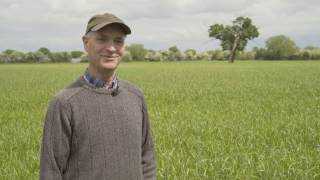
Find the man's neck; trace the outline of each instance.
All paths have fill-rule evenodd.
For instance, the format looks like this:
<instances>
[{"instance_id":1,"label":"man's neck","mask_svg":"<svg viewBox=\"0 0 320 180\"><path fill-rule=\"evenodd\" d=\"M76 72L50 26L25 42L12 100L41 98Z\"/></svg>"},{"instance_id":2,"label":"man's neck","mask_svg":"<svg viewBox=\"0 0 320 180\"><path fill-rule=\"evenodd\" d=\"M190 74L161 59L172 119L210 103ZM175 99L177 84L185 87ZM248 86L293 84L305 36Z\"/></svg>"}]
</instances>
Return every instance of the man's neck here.
<instances>
[{"instance_id":1,"label":"man's neck","mask_svg":"<svg viewBox=\"0 0 320 180\"><path fill-rule=\"evenodd\" d=\"M95 78L105 81L109 86L112 85L112 81L115 73L114 71L98 71L97 69L93 68L90 66L89 65L88 69L91 75L93 75Z\"/></svg>"}]
</instances>

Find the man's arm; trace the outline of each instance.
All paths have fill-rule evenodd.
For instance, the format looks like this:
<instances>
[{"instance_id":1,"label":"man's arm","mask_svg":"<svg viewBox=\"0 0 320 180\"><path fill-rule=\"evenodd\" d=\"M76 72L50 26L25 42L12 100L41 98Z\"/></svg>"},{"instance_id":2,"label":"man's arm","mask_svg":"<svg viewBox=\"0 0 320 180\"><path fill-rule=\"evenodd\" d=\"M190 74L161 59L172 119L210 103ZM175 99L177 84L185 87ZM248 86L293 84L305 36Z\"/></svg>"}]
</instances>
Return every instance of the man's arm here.
<instances>
[{"instance_id":1,"label":"man's arm","mask_svg":"<svg viewBox=\"0 0 320 180\"><path fill-rule=\"evenodd\" d=\"M155 152L151 134L149 119L147 108L144 99L143 101L143 118L142 137L142 159L143 173L144 179L148 180L155 179L156 179L156 171Z\"/></svg>"},{"instance_id":2,"label":"man's arm","mask_svg":"<svg viewBox=\"0 0 320 180\"><path fill-rule=\"evenodd\" d=\"M45 120L42 143L40 161L40 180L62 180L62 176L67 167L67 163L69 155L70 148L71 130L70 122L71 116L71 111L69 106L62 103L58 98L54 98L49 105Z\"/></svg>"}]
</instances>

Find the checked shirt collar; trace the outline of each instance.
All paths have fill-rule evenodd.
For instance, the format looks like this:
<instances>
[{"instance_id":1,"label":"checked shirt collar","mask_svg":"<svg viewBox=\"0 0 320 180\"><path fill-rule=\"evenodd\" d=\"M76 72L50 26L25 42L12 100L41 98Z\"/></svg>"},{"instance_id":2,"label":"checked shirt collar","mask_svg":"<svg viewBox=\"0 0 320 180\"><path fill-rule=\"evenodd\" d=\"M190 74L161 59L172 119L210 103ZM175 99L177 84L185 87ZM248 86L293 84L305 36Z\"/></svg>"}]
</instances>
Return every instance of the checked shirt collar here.
<instances>
[{"instance_id":1,"label":"checked shirt collar","mask_svg":"<svg viewBox=\"0 0 320 180\"><path fill-rule=\"evenodd\" d=\"M86 81L91 84L95 87L97 88L101 88L106 87L108 89L112 89L114 90L118 88L119 84L118 80L115 74L113 77L112 82L112 83L110 87L108 85L106 81L98 79L95 77L89 72L88 68L87 68L83 76Z\"/></svg>"}]
</instances>

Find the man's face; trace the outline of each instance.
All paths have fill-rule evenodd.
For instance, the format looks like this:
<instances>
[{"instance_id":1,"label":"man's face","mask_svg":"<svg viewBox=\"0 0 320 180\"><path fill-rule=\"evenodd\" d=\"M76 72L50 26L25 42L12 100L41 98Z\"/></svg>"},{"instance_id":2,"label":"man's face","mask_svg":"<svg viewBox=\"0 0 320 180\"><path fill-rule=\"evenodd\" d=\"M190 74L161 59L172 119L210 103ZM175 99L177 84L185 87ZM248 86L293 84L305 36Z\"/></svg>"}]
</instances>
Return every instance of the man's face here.
<instances>
[{"instance_id":1,"label":"man's face","mask_svg":"<svg viewBox=\"0 0 320 180\"><path fill-rule=\"evenodd\" d=\"M84 47L88 54L90 66L97 72L114 72L121 60L121 58L124 52L125 46L125 35L122 30L120 26L116 24L112 24L103 28L96 32L90 32L85 36L83 37L83 41Z\"/></svg>"}]
</instances>

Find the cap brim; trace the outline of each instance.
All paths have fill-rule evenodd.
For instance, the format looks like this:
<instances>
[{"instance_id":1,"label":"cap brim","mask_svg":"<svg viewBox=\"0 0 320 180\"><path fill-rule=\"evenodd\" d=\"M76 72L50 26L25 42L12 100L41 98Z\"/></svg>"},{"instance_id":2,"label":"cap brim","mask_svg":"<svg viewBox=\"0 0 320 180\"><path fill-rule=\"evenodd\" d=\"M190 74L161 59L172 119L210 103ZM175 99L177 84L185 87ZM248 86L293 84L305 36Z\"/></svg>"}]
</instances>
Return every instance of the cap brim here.
<instances>
[{"instance_id":1,"label":"cap brim","mask_svg":"<svg viewBox=\"0 0 320 180\"><path fill-rule=\"evenodd\" d=\"M113 24L117 24L121 26L122 27L125 34L131 34L131 30L126 24L119 22L105 22L107 23L102 23L95 26L91 29L89 30L92 31L97 31L106 26Z\"/></svg>"}]
</instances>

